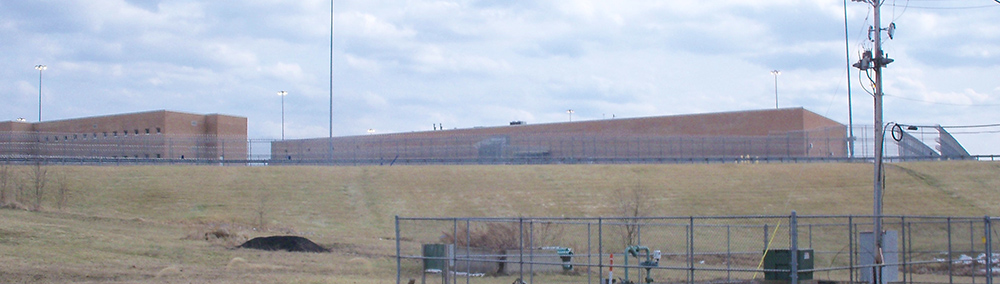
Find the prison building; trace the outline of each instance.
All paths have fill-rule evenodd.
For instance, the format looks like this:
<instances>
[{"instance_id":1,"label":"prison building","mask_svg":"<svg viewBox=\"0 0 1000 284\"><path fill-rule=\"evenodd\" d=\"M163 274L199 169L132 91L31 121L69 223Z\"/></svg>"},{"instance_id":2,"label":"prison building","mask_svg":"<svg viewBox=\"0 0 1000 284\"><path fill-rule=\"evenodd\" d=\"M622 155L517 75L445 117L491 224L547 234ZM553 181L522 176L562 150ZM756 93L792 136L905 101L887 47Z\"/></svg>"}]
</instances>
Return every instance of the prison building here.
<instances>
[{"instance_id":1,"label":"prison building","mask_svg":"<svg viewBox=\"0 0 1000 284\"><path fill-rule=\"evenodd\" d=\"M423 164L448 163L580 163L665 162L679 159L716 158L847 157L846 126L802 108L777 109L633 118L620 118L573 122L534 124L515 122L503 126L340 137L276 141L271 146L271 163L314 163L359 164L415 163Z\"/></svg>"},{"instance_id":2,"label":"prison building","mask_svg":"<svg viewBox=\"0 0 1000 284\"><path fill-rule=\"evenodd\" d=\"M0 157L14 157L140 159L218 159L247 160L247 119L243 117L215 114L204 115L160 110L155 111L80 118L32 123L21 121L0 122Z\"/></svg>"}]
</instances>

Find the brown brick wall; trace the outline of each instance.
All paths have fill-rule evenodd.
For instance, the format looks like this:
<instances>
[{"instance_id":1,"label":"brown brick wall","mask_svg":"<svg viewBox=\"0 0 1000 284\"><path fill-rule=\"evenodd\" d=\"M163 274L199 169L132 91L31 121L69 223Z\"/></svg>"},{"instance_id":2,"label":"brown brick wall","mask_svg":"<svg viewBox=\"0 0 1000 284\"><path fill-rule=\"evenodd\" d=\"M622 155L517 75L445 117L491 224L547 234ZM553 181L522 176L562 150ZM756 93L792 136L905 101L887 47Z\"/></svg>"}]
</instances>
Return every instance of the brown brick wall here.
<instances>
[{"instance_id":1,"label":"brown brick wall","mask_svg":"<svg viewBox=\"0 0 1000 284\"><path fill-rule=\"evenodd\" d=\"M165 111L156 111L31 123L5 122L0 124L0 132L4 132L6 128L30 126L28 132L16 136L27 141L32 141L34 145L7 143L0 146L0 154L11 155L38 155L58 157L153 158L181 158L218 159L224 156L227 159L245 159L247 155L247 118L214 114L210 115L203 115Z\"/></svg>"},{"instance_id":2,"label":"brown brick wall","mask_svg":"<svg viewBox=\"0 0 1000 284\"><path fill-rule=\"evenodd\" d=\"M284 160L391 160L396 158L442 160L459 159L538 157L557 159L648 159L663 158L756 156L761 157L846 157L845 129L843 125L801 108L785 109L620 119L478 128L359 136L280 141L272 143L272 158Z\"/></svg>"}]
</instances>

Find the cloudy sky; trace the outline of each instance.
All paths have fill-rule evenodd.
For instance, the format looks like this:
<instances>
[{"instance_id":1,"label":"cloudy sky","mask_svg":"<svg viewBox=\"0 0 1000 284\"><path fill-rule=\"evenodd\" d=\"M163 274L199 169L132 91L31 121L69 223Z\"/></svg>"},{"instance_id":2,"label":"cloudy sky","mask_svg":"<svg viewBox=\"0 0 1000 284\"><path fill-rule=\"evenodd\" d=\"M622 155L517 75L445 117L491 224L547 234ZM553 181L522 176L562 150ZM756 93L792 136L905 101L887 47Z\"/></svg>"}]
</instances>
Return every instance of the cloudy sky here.
<instances>
[{"instance_id":1,"label":"cloudy sky","mask_svg":"<svg viewBox=\"0 0 1000 284\"><path fill-rule=\"evenodd\" d=\"M336 136L365 134L369 128L381 133L432 130L436 123L450 129L502 125L515 120L537 123L568 121L571 108L573 121L775 108L775 82L770 70L778 69L778 106L801 107L848 124L848 76L851 81L855 124L872 125L872 97L863 88L866 76L845 68L866 46L872 19L870 5L847 1L848 32L845 43L843 0L582 1L411 1L335 0L333 16L333 132ZM0 120L37 119L39 80L35 65L43 64L43 120L165 109L198 113L221 113L248 117L251 138L276 138L281 136L281 100L276 91L287 90L285 125L286 138L326 137L329 131L331 6L330 0L255 0L233 1L191 0L0 1ZM884 49L895 61L885 71L885 120L908 124L975 125L1000 123L1000 3L993 0L885 0L882 23L896 22L894 39L886 40ZM1000 127L951 129L973 154L1000 154Z\"/></svg>"}]
</instances>

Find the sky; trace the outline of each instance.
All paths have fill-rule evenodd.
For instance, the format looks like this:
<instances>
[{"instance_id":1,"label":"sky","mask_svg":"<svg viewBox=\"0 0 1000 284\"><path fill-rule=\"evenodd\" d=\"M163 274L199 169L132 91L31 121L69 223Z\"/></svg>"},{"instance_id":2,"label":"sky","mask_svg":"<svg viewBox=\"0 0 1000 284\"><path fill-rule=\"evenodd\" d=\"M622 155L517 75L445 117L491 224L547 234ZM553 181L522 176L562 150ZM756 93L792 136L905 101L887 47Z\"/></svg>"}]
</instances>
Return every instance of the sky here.
<instances>
[{"instance_id":1,"label":"sky","mask_svg":"<svg viewBox=\"0 0 1000 284\"><path fill-rule=\"evenodd\" d=\"M874 45L867 39L873 22L871 4L838 0L582 1L423 1L334 0L313 0L254 0L232 1L194 0L44 0L0 1L0 120L38 120L39 76L41 72L42 120L160 110L247 116L249 137L263 139L280 138L282 131L282 99L276 92L284 90L284 132L287 139L327 137L330 130L330 97L332 60L333 136L434 130L436 124L448 129L506 125L512 120L533 124L574 121L763 109L801 107L845 124L873 126L873 98L866 74L846 67ZM885 0L881 8L883 26L895 23L894 38L883 40L883 50L895 61L885 68L885 121L913 125L966 126L1000 124L1000 2L993 0ZM972 154L1000 154L1000 127L950 129ZM34 69L39 63L48 66L43 72Z\"/></svg>"}]
</instances>

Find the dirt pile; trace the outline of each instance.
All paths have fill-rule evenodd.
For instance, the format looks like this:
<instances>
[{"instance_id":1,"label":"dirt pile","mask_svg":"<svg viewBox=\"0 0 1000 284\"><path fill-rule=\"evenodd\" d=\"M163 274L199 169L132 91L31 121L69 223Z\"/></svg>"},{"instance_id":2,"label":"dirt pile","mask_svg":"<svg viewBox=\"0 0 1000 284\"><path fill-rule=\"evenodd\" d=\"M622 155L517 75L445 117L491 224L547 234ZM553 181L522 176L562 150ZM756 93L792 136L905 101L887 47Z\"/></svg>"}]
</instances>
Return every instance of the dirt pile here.
<instances>
[{"instance_id":1,"label":"dirt pile","mask_svg":"<svg viewBox=\"0 0 1000 284\"><path fill-rule=\"evenodd\" d=\"M262 237L254 238L238 246L240 248L244 248L274 251L283 250L293 252L330 252L330 250L319 245L306 238L297 236L271 236L267 237Z\"/></svg>"}]
</instances>

